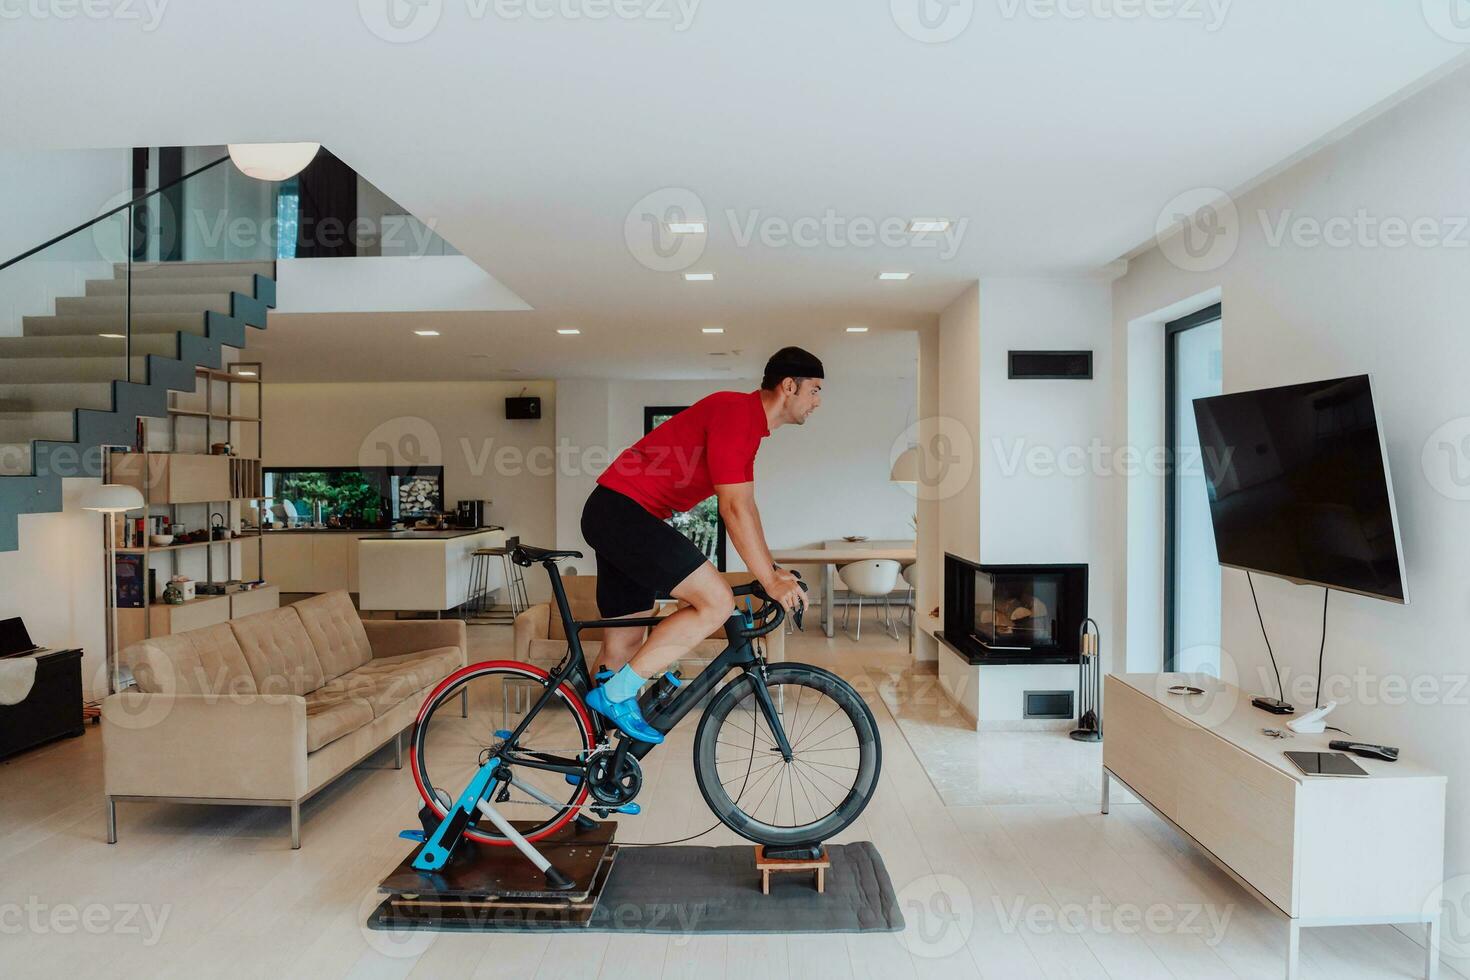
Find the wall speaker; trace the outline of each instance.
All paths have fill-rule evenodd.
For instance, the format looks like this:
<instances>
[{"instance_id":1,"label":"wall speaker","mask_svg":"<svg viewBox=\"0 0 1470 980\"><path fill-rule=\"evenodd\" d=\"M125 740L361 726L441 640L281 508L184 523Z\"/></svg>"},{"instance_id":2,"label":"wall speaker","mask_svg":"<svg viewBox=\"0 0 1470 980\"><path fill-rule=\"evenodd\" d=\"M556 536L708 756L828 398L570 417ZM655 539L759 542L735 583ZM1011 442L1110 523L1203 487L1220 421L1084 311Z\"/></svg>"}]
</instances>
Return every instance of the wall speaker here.
<instances>
[{"instance_id":1,"label":"wall speaker","mask_svg":"<svg viewBox=\"0 0 1470 980\"><path fill-rule=\"evenodd\" d=\"M538 420L542 418L541 409L541 398L534 397L509 397L505 399L505 412L507 420Z\"/></svg>"},{"instance_id":2,"label":"wall speaker","mask_svg":"<svg viewBox=\"0 0 1470 980\"><path fill-rule=\"evenodd\" d=\"M1054 379L1085 380L1093 378L1093 351L1012 351L1008 353L1008 378L1015 380L1043 380Z\"/></svg>"}]
</instances>

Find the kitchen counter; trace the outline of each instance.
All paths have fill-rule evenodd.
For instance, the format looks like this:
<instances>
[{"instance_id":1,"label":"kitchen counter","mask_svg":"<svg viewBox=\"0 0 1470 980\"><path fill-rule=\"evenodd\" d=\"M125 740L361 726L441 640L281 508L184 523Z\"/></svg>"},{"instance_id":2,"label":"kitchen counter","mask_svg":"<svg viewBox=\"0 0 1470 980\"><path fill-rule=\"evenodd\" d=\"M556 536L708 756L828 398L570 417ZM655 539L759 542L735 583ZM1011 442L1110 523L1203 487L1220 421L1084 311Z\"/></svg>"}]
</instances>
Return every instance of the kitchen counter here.
<instances>
[{"instance_id":1,"label":"kitchen counter","mask_svg":"<svg viewBox=\"0 0 1470 980\"><path fill-rule=\"evenodd\" d=\"M459 528L444 530L407 530L365 534L358 540L365 541L420 541L451 540L463 537L497 531L504 531L503 527L496 525L490 525L475 529Z\"/></svg>"}]
</instances>

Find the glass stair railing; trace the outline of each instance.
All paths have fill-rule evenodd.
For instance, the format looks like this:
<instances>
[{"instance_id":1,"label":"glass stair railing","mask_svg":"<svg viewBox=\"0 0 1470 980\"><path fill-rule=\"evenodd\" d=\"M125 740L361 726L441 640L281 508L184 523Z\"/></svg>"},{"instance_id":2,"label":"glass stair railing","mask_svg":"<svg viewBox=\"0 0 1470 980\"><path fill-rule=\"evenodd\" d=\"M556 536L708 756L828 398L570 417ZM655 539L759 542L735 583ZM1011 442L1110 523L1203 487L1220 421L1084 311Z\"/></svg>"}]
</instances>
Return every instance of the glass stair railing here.
<instances>
[{"instance_id":1,"label":"glass stair railing","mask_svg":"<svg viewBox=\"0 0 1470 980\"><path fill-rule=\"evenodd\" d=\"M197 367L221 368L225 347L244 348L248 327L265 329L267 310L275 305L275 239L264 233L276 219L276 186L244 177L223 157L0 265L0 552L18 548L18 514L60 511L62 478L101 476L106 447L136 447L139 417L167 417L169 390L194 391Z\"/></svg>"}]
</instances>

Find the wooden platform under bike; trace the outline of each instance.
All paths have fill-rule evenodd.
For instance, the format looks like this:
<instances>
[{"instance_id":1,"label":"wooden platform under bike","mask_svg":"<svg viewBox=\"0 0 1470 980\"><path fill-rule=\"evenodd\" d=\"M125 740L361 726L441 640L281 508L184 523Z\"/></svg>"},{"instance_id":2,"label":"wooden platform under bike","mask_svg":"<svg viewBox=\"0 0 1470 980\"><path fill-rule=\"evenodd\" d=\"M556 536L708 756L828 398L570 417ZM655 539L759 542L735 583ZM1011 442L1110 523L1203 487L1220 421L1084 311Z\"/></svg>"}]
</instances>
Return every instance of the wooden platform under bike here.
<instances>
[{"instance_id":1,"label":"wooden platform under bike","mask_svg":"<svg viewBox=\"0 0 1470 980\"><path fill-rule=\"evenodd\" d=\"M616 821L600 821L587 830L578 830L574 822L534 844L549 861L577 884L569 890L550 889L543 874L513 847L497 847L462 841L446 868L435 872L420 871L411 866L417 847L379 884L379 891L387 896L368 921L374 928L473 928L490 918L504 922L521 919L542 922L553 919L570 924L586 924L593 914L616 855ZM535 823L511 821L519 830L529 830Z\"/></svg>"}]
</instances>

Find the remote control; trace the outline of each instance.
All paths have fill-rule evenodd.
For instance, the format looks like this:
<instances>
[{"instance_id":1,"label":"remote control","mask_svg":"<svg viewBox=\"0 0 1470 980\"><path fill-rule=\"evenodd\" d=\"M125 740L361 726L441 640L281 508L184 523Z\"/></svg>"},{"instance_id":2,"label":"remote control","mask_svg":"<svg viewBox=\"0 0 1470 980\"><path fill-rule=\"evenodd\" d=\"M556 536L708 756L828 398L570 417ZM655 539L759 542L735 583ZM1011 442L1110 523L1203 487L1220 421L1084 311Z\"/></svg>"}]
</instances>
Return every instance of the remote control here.
<instances>
[{"instance_id":1,"label":"remote control","mask_svg":"<svg viewBox=\"0 0 1470 980\"><path fill-rule=\"evenodd\" d=\"M1333 740L1328 744L1331 749L1348 752L1364 757L1373 758L1389 762L1397 761L1399 754L1399 749L1395 747L1341 740Z\"/></svg>"}]
</instances>

